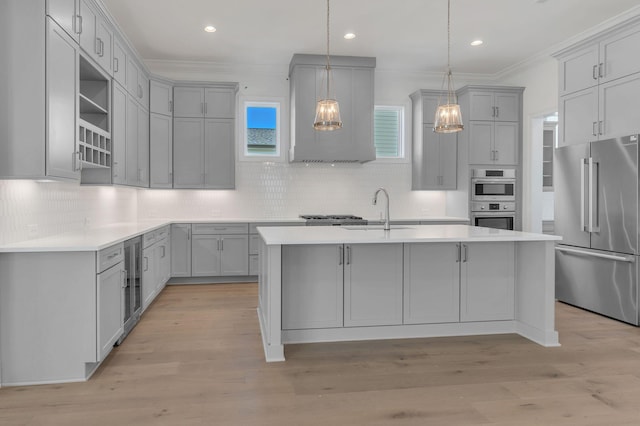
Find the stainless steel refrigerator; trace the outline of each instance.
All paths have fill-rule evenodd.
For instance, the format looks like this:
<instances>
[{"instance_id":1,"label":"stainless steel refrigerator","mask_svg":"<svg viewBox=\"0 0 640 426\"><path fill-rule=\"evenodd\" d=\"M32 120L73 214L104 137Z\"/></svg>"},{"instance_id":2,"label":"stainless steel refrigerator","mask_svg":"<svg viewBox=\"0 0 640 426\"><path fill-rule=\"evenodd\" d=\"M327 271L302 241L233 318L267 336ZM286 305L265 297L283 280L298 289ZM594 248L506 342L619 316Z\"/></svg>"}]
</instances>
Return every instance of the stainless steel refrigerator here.
<instances>
[{"instance_id":1,"label":"stainless steel refrigerator","mask_svg":"<svg viewBox=\"0 0 640 426\"><path fill-rule=\"evenodd\" d=\"M562 243L556 246L556 296L558 300L626 322L638 325L638 145L638 134L630 136L556 148L554 161L555 219L555 233L563 237Z\"/></svg>"}]
</instances>

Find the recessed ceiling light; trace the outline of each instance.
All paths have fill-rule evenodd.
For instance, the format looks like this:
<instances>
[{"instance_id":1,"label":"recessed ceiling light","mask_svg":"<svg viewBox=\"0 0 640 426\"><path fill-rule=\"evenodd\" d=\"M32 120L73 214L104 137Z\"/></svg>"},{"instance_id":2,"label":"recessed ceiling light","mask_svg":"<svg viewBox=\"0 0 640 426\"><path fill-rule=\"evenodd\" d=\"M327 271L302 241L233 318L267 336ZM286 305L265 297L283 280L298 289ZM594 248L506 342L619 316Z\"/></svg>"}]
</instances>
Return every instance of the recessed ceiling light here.
<instances>
[{"instance_id":1,"label":"recessed ceiling light","mask_svg":"<svg viewBox=\"0 0 640 426\"><path fill-rule=\"evenodd\" d=\"M345 39L350 40L355 38L357 36L353 33L346 33L344 36Z\"/></svg>"},{"instance_id":2,"label":"recessed ceiling light","mask_svg":"<svg viewBox=\"0 0 640 426\"><path fill-rule=\"evenodd\" d=\"M204 31L207 32L211 33L216 32L216 28L213 26L209 25L209 26L204 27Z\"/></svg>"},{"instance_id":3,"label":"recessed ceiling light","mask_svg":"<svg viewBox=\"0 0 640 426\"><path fill-rule=\"evenodd\" d=\"M478 46L483 44L483 41L481 40L475 40L471 42L471 46Z\"/></svg>"}]
</instances>

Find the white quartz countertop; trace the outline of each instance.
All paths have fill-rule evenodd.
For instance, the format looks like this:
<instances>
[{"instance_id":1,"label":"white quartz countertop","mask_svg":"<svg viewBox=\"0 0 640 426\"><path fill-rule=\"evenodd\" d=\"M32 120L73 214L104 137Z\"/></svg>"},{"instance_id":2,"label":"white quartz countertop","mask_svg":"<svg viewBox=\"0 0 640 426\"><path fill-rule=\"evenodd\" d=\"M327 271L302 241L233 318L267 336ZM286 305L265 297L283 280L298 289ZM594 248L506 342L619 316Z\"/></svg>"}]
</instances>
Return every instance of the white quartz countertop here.
<instances>
[{"instance_id":1,"label":"white quartz countertop","mask_svg":"<svg viewBox=\"0 0 640 426\"><path fill-rule=\"evenodd\" d=\"M258 231L267 245L324 244L330 244L389 243L420 242L480 242L503 241L551 241L562 240L559 236L529 233L463 225L400 225L392 226L390 231L384 231L381 226L353 226L331 227L258 227Z\"/></svg>"},{"instance_id":2,"label":"white quartz countertop","mask_svg":"<svg viewBox=\"0 0 640 426\"><path fill-rule=\"evenodd\" d=\"M97 251L173 223L250 223L259 224L282 223L298 223L303 226L306 220L299 218L217 218L175 219L168 218L113 224L70 232L47 237L21 241L0 246L0 253L23 252L87 251ZM419 218L393 218L393 221L420 221L425 222L468 221L468 218L445 217L423 217ZM293 228L307 228L302 226ZM319 227L325 229L330 227Z\"/></svg>"}]
</instances>

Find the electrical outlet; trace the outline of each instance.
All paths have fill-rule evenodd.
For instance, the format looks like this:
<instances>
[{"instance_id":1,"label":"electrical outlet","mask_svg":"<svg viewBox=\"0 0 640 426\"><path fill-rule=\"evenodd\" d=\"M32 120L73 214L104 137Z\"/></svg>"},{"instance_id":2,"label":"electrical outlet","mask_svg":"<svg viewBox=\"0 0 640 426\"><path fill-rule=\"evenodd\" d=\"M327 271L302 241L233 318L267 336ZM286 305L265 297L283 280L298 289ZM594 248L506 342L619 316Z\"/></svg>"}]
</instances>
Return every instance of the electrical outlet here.
<instances>
[{"instance_id":1,"label":"electrical outlet","mask_svg":"<svg viewBox=\"0 0 640 426\"><path fill-rule=\"evenodd\" d=\"M30 238L34 238L38 236L39 232L38 228L38 224L29 224L28 226L27 224L27 229L28 237Z\"/></svg>"},{"instance_id":2,"label":"electrical outlet","mask_svg":"<svg viewBox=\"0 0 640 426\"><path fill-rule=\"evenodd\" d=\"M422 214L427 215L429 214L430 209L428 208L422 208L421 211Z\"/></svg>"}]
</instances>

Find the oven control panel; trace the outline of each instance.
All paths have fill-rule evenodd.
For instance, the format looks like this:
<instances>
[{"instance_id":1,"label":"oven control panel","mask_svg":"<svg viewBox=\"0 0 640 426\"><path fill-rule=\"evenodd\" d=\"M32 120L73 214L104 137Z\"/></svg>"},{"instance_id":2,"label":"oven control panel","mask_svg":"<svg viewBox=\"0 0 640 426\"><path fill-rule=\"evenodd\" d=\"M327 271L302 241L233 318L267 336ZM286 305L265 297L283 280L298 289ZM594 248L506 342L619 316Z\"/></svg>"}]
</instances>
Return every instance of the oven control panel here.
<instances>
[{"instance_id":1,"label":"oven control panel","mask_svg":"<svg viewBox=\"0 0 640 426\"><path fill-rule=\"evenodd\" d=\"M516 210L516 202L479 202L475 201L471 203L471 211L479 212L483 211L492 212L504 211L508 212L512 212Z\"/></svg>"}]
</instances>

